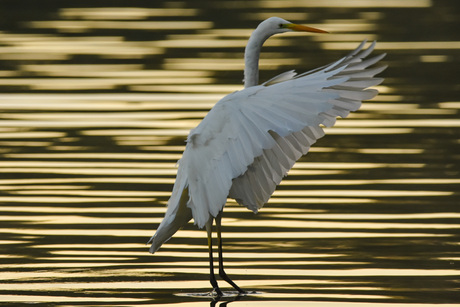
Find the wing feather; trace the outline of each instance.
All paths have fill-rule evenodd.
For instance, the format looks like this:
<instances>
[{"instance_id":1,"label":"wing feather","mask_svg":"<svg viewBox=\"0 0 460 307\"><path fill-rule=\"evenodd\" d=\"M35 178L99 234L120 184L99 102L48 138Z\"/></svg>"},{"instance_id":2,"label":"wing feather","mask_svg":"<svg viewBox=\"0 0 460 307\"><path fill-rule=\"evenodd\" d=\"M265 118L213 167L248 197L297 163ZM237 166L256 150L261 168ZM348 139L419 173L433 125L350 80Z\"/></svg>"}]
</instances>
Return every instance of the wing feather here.
<instances>
[{"instance_id":1,"label":"wing feather","mask_svg":"<svg viewBox=\"0 0 460 307\"><path fill-rule=\"evenodd\" d=\"M282 167L278 161L273 148L271 149L264 150L264 155L263 153L262 158L266 159L266 163L270 166L269 170L271 171L271 178L275 184L276 184L282 180L280 179L284 176L284 172L282 168ZM254 168L258 167L254 164ZM234 185L238 185L234 182L233 183ZM234 181L236 180L238 179L234 179Z\"/></svg>"},{"instance_id":2,"label":"wing feather","mask_svg":"<svg viewBox=\"0 0 460 307\"><path fill-rule=\"evenodd\" d=\"M346 75L351 77L352 78L369 78L380 73L386 69L388 65L384 65L373 68L369 68L365 70L352 70L351 68L341 72L335 76L341 76Z\"/></svg>"},{"instance_id":3,"label":"wing feather","mask_svg":"<svg viewBox=\"0 0 460 307\"><path fill-rule=\"evenodd\" d=\"M358 63L352 63L347 66L349 67L347 68L356 70L357 69L364 69L378 62L385 57L386 54L381 54L376 56Z\"/></svg>"},{"instance_id":4,"label":"wing feather","mask_svg":"<svg viewBox=\"0 0 460 307\"><path fill-rule=\"evenodd\" d=\"M366 88L377 85L383 82L383 78L351 78L347 81L342 83L341 86L355 89L359 89Z\"/></svg>"},{"instance_id":5,"label":"wing feather","mask_svg":"<svg viewBox=\"0 0 460 307\"><path fill-rule=\"evenodd\" d=\"M305 127L303 130L292 133L286 137L282 137L272 132L272 134L277 144L270 149L265 149L263 155L255 159L244 175L233 179L233 184L228 197L236 199L238 203L245 206L256 213L268 200L282 179L294 164L303 154L307 153L311 145L316 142L316 137L322 137L322 129L310 129L313 127ZM270 178L271 182L266 181L263 190L257 185L249 185L251 181L248 182L247 178ZM239 193L244 186L244 194ZM295 150L296 147L301 150ZM277 171L272 167L276 167Z\"/></svg>"}]
</instances>

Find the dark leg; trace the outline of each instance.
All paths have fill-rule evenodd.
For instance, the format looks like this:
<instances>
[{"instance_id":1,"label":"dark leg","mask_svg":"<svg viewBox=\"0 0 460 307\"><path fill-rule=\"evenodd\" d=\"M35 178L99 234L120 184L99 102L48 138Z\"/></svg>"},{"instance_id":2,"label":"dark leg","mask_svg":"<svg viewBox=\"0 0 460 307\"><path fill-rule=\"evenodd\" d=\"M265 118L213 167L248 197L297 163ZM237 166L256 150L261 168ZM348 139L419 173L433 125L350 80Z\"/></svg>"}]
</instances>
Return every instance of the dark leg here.
<instances>
[{"instance_id":1,"label":"dark leg","mask_svg":"<svg viewBox=\"0 0 460 307\"><path fill-rule=\"evenodd\" d=\"M227 282L235 289L240 293L246 293L230 279L224 270L223 263L222 241L221 232L221 213L220 213L215 218L216 222L218 241L218 245L219 265L219 274L221 278Z\"/></svg>"},{"instance_id":2,"label":"dark leg","mask_svg":"<svg viewBox=\"0 0 460 307\"><path fill-rule=\"evenodd\" d=\"M206 225L209 252L210 270L210 282L213 287L213 291L215 291L218 296L222 296L223 295L217 283L214 272L213 250L212 245L212 226L213 220L212 217Z\"/></svg>"}]
</instances>

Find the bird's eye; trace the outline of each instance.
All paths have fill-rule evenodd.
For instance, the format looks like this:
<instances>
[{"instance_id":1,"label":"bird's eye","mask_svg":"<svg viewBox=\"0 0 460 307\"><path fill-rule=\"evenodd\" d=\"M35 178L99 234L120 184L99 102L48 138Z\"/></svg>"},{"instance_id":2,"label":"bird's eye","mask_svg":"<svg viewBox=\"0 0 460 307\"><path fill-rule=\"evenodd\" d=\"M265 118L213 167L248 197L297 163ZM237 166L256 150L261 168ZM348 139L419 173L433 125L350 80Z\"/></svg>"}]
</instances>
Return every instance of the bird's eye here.
<instances>
[{"instance_id":1,"label":"bird's eye","mask_svg":"<svg viewBox=\"0 0 460 307\"><path fill-rule=\"evenodd\" d=\"M279 28L283 28L283 24L280 23L279 26Z\"/></svg>"}]
</instances>

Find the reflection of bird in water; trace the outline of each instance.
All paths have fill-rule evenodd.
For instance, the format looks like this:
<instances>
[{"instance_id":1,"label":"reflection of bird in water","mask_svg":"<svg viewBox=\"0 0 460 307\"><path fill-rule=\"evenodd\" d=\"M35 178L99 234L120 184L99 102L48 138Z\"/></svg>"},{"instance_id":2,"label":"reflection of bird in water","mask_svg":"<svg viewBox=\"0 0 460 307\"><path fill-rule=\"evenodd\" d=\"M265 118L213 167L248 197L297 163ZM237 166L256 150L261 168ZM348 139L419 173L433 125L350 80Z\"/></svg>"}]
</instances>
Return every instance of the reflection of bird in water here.
<instances>
[{"instance_id":1,"label":"reflection of bird in water","mask_svg":"<svg viewBox=\"0 0 460 307\"><path fill-rule=\"evenodd\" d=\"M288 71L258 86L258 64L262 43L272 35L289 31L326 32L318 29L294 24L280 18L272 17L262 22L252 34L245 49L244 89L227 95L214 106L199 125L189 133L185 150L179 164L176 180L164 219L149 242L153 253L193 217L196 226L207 229L210 264L210 280L216 295L223 295L215 279L212 249L212 224L215 219L218 239L219 275L239 292L244 293L226 274L223 267L221 231L221 216L227 197L233 198L240 204L256 212L266 203L282 179L300 157L308 152L311 145L324 134L321 125L329 127L334 124L337 116L346 117L350 112L359 109L361 101L373 98L378 92L374 89L365 89L380 83L384 79L372 77L384 70L385 66L369 68L385 55L365 59L373 50L375 42L366 50L362 50L364 42L347 56L329 65L301 74Z\"/></svg>"}]
</instances>

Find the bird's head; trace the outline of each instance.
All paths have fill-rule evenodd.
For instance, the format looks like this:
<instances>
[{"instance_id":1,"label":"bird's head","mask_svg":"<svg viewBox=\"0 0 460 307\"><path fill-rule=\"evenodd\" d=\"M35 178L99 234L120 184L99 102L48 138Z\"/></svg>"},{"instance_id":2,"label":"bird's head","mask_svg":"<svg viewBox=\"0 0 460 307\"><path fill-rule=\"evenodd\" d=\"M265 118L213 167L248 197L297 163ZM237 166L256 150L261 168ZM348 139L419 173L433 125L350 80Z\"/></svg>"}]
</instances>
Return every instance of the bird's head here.
<instances>
[{"instance_id":1,"label":"bird's head","mask_svg":"<svg viewBox=\"0 0 460 307\"><path fill-rule=\"evenodd\" d=\"M273 34L294 31L314 32L317 33L329 33L323 30L307 26L296 24L283 19L278 17L271 17L262 22L259 26L267 30L267 32L272 32Z\"/></svg>"}]
</instances>

